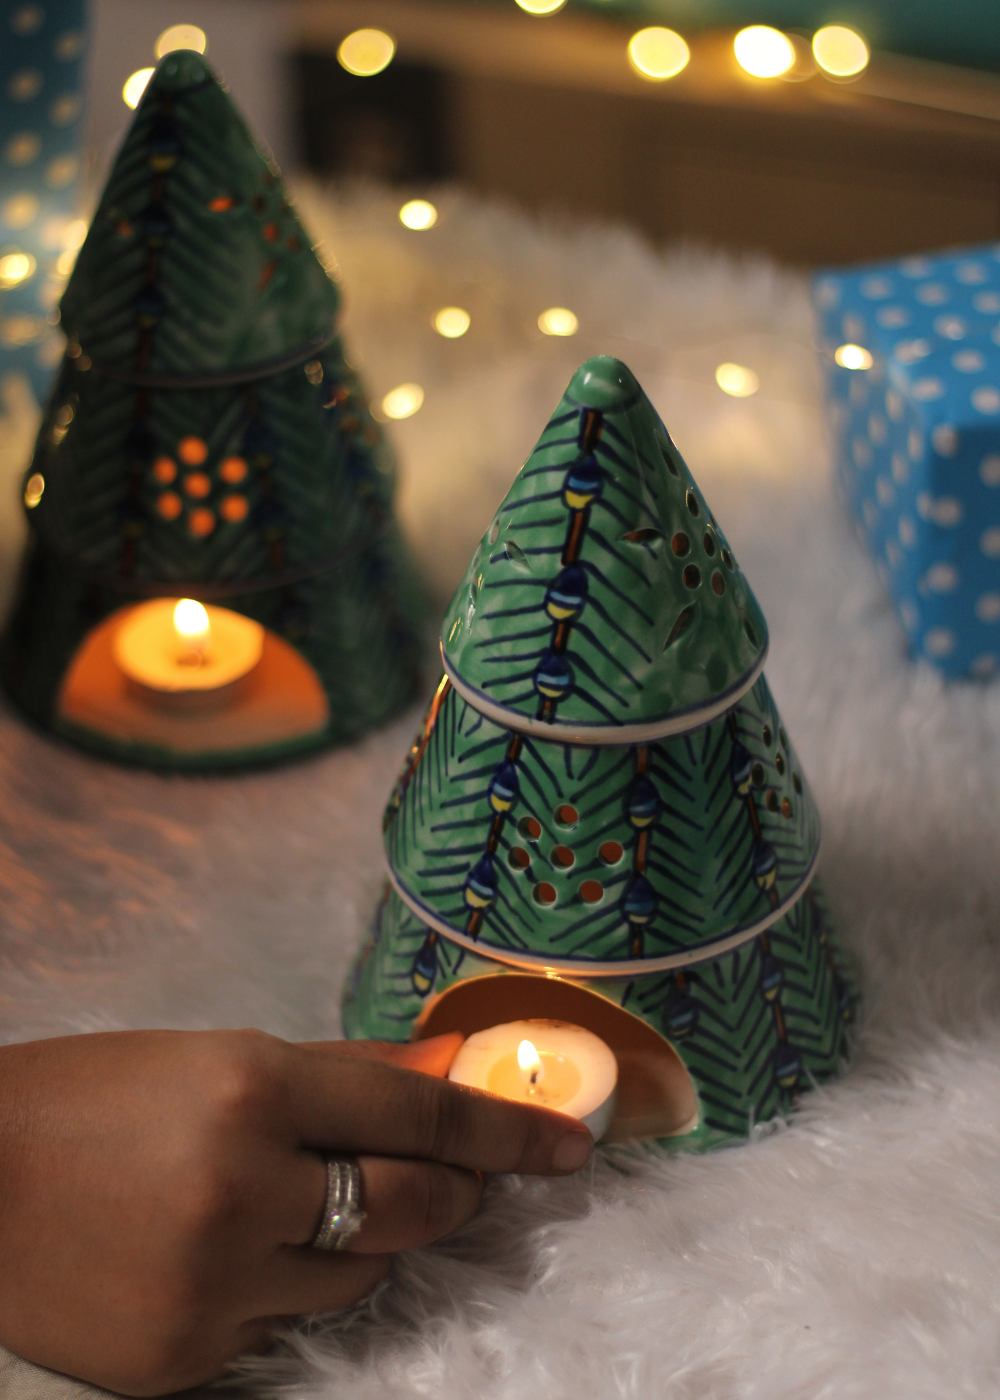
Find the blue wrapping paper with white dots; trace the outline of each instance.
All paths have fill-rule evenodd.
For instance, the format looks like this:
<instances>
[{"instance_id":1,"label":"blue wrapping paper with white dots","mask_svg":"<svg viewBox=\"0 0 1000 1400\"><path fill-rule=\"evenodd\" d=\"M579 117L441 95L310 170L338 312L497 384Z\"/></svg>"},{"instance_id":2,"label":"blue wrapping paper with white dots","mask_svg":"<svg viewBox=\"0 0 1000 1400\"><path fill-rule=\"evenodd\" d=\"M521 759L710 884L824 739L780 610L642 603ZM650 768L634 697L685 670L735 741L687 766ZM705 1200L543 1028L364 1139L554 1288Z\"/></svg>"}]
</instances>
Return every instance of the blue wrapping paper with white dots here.
<instances>
[{"instance_id":1,"label":"blue wrapping paper with white dots","mask_svg":"<svg viewBox=\"0 0 1000 1400\"><path fill-rule=\"evenodd\" d=\"M925 658L950 676L990 676L1000 668L1000 244L838 271L821 271L813 285L841 483L885 587L894 599L913 655ZM836 350L843 345L858 345L872 356L870 367L852 370L836 363Z\"/></svg>"},{"instance_id":2,"label":"blue wrapping paper with white dots","mask_svg":"<svg viewBox=\"0 0 1000 1400\"><path fill-rule=\"evenodd\" d=\"M38 400L43 402L64 345L58 329L58 302L85 230L78 217L82 102L82 63L86 39L86 0L0 0L0 376L19 371L26 375Z\"/></svg>"}]
</instances>

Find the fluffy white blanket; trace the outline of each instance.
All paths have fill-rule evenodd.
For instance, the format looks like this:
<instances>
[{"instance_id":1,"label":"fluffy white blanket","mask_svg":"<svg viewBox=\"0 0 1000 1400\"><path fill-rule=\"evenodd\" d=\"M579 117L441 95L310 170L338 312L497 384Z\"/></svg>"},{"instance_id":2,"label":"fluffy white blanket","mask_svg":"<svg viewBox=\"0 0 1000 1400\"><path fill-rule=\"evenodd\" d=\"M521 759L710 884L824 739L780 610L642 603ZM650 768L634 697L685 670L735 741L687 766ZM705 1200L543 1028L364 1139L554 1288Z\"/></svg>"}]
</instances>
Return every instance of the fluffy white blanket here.
<instances>
[{"instance_id":1,"label":"fluffy white blanket","mask_svg":"<svg viewBox=\"0 0 1000 1400\"><path fill-rule=\"evenodd\" d=\"M826 821L822 869L838 921L862 963L869 1009L849 1076L809 1098L795 1120L745 1147L679 1161L640 1151L604 1157L577 1180L496 1182L478 1219L445 1245L401 1258L384 1290L350 1315L297 1330L281 1355L246 1368L254 1389L351 1400L609 1400L792 1400L991 1395L1000 1390L1000 860L1000 687L950 685L906 660L901 632L834 493L804 280L766 264L682 249L663 258L619 230L540 226L502 209L444 195L433 232L403 230L392 198L374 191L341 199L301 189L303 212L343 267L350 344L375 396L408 379L427 391L422 412L391 430L402 459L401 512L439 594L448 592L578 361L601 349L624 357L649 391L732 541L772 627L769 679ZM283 771L217 780L168 779L117 769L55 746L0 712L0 1038L115 1027L250 1025L300 1039L336 1032L339 986L381 881L379 811L415 722L412 715L360 745ZM755 398L729 400L714 386L714 365L728 359L752 366L762 382ZM566 304L581 318L575 340L544 340L534 328L539 311ZM434 311L457 302L474 316L468 337L447 343L429 329Z\"/></svg>"}]
</instances>

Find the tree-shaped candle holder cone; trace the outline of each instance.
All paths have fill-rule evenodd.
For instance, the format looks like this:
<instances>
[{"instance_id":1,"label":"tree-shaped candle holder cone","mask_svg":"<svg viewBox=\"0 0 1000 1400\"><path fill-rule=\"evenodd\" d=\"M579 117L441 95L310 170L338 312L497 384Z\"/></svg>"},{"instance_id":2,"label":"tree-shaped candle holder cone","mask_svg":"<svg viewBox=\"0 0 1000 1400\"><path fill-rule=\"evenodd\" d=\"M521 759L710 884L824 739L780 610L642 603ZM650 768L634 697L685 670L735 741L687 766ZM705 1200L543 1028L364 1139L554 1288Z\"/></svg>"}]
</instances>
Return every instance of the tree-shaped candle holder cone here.
<instances>
[{"instance_id":1,"label":"tree-shaped candle holder cone","mask_svg":"<svg viewBox=\"0 0 1000 1400\"><path fill-rule=\"evenodd\" d=\"M405 706L418 683L422 607L404 547L393 521L394 463L336 333L340 295L292 210L273 162L259 147L201 56L180 50L160 61L112 171L60 308L68 348L23 487L32 536L20 592L3 646L2 679L17 704L39 724L102 754L155 767L198 770L270 761L351 738ZM169 599L202 603L203 637L197 645L171 629ZM257 658L236 680L229 647ZM132 626L152 599L161 612Z\"/></svg>"},{"instance_id":2,"label":"tree-shaped candle holder cone","mask_svg":"<svg viewBox=\"0 0 1000 1400\"><path fill-rule=\"evenodd\" d=\"M698 1150L740 1136L794 1106L803 1090L839 1070L857 998L850 964L838 947L814 876L820 823L809 788L762 673L768 643L765 619L717 522L657 414L629 370L613 358L599 356L580 368L490 526L444 619L441 643L445 672L386 810L384 835L391 879L344 993L345 1033L397 1039L541 1018L570 1021L599 1035L615 1052L619 1068L617 1107L607 1135L613 1139L653 1137Z\"/></svg>"}]
</instances>

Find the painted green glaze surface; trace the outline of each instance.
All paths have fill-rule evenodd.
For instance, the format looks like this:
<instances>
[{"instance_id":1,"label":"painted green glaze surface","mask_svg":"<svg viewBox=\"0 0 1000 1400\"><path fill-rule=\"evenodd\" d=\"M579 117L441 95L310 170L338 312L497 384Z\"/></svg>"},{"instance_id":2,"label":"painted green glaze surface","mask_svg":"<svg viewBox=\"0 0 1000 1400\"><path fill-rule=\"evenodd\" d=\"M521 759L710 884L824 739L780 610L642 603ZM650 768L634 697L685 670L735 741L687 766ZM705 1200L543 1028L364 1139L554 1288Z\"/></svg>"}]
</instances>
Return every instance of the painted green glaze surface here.
<instances>
[{"instance_id":1,"label":"painted green glaze surface","mask_svg":"<svg viewBox=\"0 0 1000 1400\"><path fill-rule=\"evenodd\" d=\"M277 172L256 146L228 97L199 55L183 52L166 56L151 80L117 159L62 305L69 344L26 477L41 476L45 490L28 513L32 547L0 655L4 686L28 716L91 749L125 761L166 768L228 767L273 760L357 736L406 705L418 686L424 621L421 591L393 517L393 457L333 331L339 296L288 205ZM90 630L116 609L146 597L182 593L244 612L296 647L310 663L327 696L330 723L307 737L204 757L117 740L57 718L57 700L68 666Z\"/></svg>"},{"instance_id":2,"label":"painted green glaze surface","mask_svg":"<svg viewBox=\"0 0 1000 1400\"><path fill-rule=\"evenodd\" d=\"M758 1124L789 1111L809 1082L822 1083L838 1072L846 1052L845 1029L853 1017L857 994L850 968L831 929L822 896L815 881L806 895L764 935L695 968L680 973L583 980L581 985L644 1019L676 1048L693 1081L699 1106L699 1125L691 1132L662 1141L677 1148L700 1151L746 1135ZM504 969L488 957L466 951L428 930L394 892L387 888L370 934L359 953L344 990L342 1013L345 1035L405 1041L428 999L462 979L503 973Z\"/></svg>"},{"instance_id":3,"label":"painted green glaze surface","mask_svg":"<svg viewBox=\"0 0 1000 1400\"><path fill-rule=\"evenodd\" d=\"M430 919L511 959L583 964L637 958L702 958L713 943L748 932L800 895L819 846L819 821L814 802L763 676L729 714L690 734L648 745L582 747L518 735L491 723L451 688L428 718L418 761L407 763L387 808L385 839L390 868L401 889Z\"/></svg>"},{"instance_id":4,"label":"painted green glaze surface","mask_svg":"<svg viewBox=\"0 0 1000 1400\"><path fill-rule=\"evenodd\" d=\"M596 357L579 369L487 530L441 626L445 666L469 696L502 712L514 728L539 722L559 731L611 730L636 725L668 732L700 723L700 710L741 693L762 663L767 648L767 624L723 534L651 403L626 366L609 357Z\"/></svg>"},{"instance_id":5,"label":"painted green glaze surface","mask_svg":"<svg viewBox=\"0 0 1000 1400\"><path fill-rule=\"evenodd\" d=\"M285 356L311 341L332 336L339 306L339 291L320 264L288 200L273 161L262 152L204 59L191 51L177 51L162 59L147 87L114 165L61 305L62 327L96 364L155 375L190 375L244 368Z\"/></svg>"},{"instance_id":6,"label":"painted green glaze surface","mask_svg":"<svg viewBox=\"0 0 1000 1400\"><path fill-rule=\"evenodd\" d=\"M126 572L131 581L239 583L328 564L375 539L391 518L396 468L357 377L347 366L338 340L303 364L248 385L198 389L141 391L143 414L137 413L137 389L79 364L83 356L66 359L47 410L30 470L44 475L44 496L29 516L34 531L53 552L72 558L84 573L104 580ZM195 512L210 511L214 526L203 535L192 530ZM203 443L204 459L191 465L184 461L185 443Z\"/></svg>"},{"instance_id":7,"label":"painted green glaze surface","mask_svg":"<svg viewBox=\"0 0 1000 1400\"><path fill-rule=\"evenodd\" d=\"M601 357L583 365L493 522L443 625L445 672L387 806L383 825L391 883L344 993L345 1033L404 1040L425 1008L457 980L513 972L569 980L638 1015L677 1049L696 1087L699 1125L669 1142L694 1150L737 1138L794 1106L803 1090L835 1073L846 1050L845 1027L854 1014L856 989L812 877L819 846L819 819L812 795L761 671L767 640L765 621L698 489L630 372L616 360Z\"/></svg>"}]
</instances>

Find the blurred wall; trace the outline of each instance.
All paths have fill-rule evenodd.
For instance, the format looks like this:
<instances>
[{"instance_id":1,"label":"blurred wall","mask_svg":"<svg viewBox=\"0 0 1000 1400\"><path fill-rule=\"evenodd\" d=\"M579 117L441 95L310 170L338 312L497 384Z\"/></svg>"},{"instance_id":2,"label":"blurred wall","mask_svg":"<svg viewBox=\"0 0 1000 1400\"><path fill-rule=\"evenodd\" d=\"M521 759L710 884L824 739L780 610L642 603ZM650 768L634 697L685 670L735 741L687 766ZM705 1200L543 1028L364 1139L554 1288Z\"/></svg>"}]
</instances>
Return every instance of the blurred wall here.
<instances>
[{"instance_id":1,"label":"blurred wall","mask_svg":"<svg viewBox=\"0 0 1000 1400\"><path fill-rule=\"evenodd\" d=\"M280 164L291 163L294 147L283 7L272 0L90 0L92 19L88 100L88 135L92 156L90 184L95 195L99 191L104 173L132 117L121 96L124 81L134 70L155 64L154 45L159 34L170 25L182 22L199 25L208 35L207 58L228 83L238 105L256 133L269 144Z\"/></svg>"}]
</instances>

